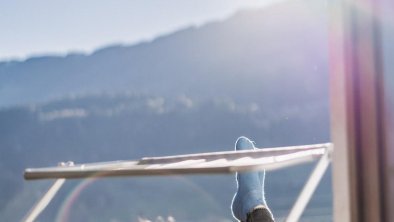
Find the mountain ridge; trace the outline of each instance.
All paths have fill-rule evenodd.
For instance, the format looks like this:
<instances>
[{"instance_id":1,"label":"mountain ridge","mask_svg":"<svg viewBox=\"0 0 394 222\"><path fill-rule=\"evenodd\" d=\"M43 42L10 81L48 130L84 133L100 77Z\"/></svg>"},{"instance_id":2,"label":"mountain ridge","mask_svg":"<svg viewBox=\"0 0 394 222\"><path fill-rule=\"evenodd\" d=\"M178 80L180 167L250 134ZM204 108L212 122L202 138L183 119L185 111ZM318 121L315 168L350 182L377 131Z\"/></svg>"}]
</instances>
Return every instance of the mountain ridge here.
<instances>
[{"instance_id":1,"label":"mountain ridge","mask_svg":"<svg viewBox=\"0 0 394 222\"><path fill-rule=\"evenodd\" d=\"M214 96L235 98L246 97L256 100L256 95L264 95L264 89L269 75L278 85L294 79L303 72L306 82L298 88L302 90L312 90L307 94L317 94L313 86L325 84L315 78L319 71L322 76L326 75L327 65L324 61L327 57L327 39L325 27L324 8L318 4L303 6L297 3L281 4L258 10L239 13L224 21L215 22L199 27L186 28L180 31L157 38L152 41L130 46L112 46L102 48L87 56L73 55L62 57L47 57L33 58L21 63L11 63L0 67L0 106L41 102L69 95L78 94L127 91L136 93L159 94L165 96L176 96L182 94L207 98ZM245 91L244 95L240 92L235 93L233 89L239 85ZM247 89L247 79L255 89ZM267 14L268 9L276 9ZM288 13L291 18L282 15ZM177 83L177 87L172 87L173 83ZM319 10L312 12L315 7Z\"/></svg>"}]
</instances>

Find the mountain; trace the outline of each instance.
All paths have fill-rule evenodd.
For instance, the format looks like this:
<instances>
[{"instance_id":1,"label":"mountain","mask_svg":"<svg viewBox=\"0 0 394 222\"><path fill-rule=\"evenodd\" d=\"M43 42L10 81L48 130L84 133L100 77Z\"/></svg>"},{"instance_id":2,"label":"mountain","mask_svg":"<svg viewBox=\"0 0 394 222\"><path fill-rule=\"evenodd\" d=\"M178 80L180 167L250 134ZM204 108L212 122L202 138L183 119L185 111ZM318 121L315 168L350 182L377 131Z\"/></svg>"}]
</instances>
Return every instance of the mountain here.
<instances>
[{"instance_id":1,"label":"mountain","mask_svg":"<svg viewBox=\"0 0 394 222\"><path fill-rule=\"evenodd\" d=\"M117 93L125 91L133 93L145 93L165 96L184 95L201 98L226 97L242 100L255 101L265 106L286 102L298 103L300 98L313 100L327 96L326 84L327 80L327 9L324 2L307 0L278 4L258 10L240 11L227 20L209 23L200 27L192 27L146 42L130 46L117 45L100 49L90 55L70 54L64 57L51 56L30 58L24 61L0 62L0 106L41 102L66 96L101 92ZM277 101L272 101L271 97L275 97Z\"/></svg>"},{"instance_id":2,"label":"mountain","mask_svg":"<svg viewBox=\"0 0 394 222\"><path fill-rule=\"evenodd\" d=\"M2 178L0 185L0 216L6 221L18 221L48 187L50 182L27 182L22 179L23 168L55 165L61 161L73 160L77 163L123 159L136 159L141 157L227 150L232 149L237 137L243 135L254 139L259 147L268 147L329 142L328 88L327 9L323 1L299 0L274 5L260 9L242 11L225 20L209 23L199 27L190 27L154 40L134 45L115 45L100 49L89 55L71 54L63 57L49 56L30 58L24 61L0 62L0 171ZM71 180L41 217L39 221L134 221L138 215L150 217L172 215L179 221L229 221L231 217L229 207L235 188L234 175L216 176L158 177L89 181ZM277 218L283 218L290 208L314 164L313 163L267 174L267 200ZM331 178L328 172L304 216L312 221L331 221Z\"/></svg>"}]
</instances>

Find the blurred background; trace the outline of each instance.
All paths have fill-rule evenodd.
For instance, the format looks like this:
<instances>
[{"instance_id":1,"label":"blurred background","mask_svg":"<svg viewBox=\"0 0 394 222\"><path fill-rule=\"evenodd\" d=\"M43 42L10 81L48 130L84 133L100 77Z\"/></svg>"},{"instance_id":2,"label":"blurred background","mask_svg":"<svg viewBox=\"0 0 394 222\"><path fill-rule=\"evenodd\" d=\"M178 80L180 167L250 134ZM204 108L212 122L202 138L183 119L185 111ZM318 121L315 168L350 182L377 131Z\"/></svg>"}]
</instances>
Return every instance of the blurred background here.
<instances>
[{"instance_id":1,"label":"blurred background","mask_svg":"<svg viewBox=\"0 0 394 222\"><path fill-rule=\"evenodd\" d=\"M168 0L99 2L95 1L9 1L0 1L0 24L3 30L0 39L0 217L4 221L19 221L50 185L51 181L23 181L23 170L28 167L56 166L58 162L71 160L76 163L117 160L137 159L147 156L154 156L232 150L237 137L246 136L255 141L258 147L269 147L329 142L328 53L328 13L327 0L258 1L216 0L192 1ZM152 218L172 216L177 221L209 222L232 221L230 206L236 187L234 175L202 176L126 178L68 181L54 201L39 217L39 221L138 221L138 217ZM266 196L268 204L279 221L286 216L315 164L313 163L268 173L266 179ZM305 213L303 221L332 221L331 173L327 172Z\"/></svg>"}]
</instances>

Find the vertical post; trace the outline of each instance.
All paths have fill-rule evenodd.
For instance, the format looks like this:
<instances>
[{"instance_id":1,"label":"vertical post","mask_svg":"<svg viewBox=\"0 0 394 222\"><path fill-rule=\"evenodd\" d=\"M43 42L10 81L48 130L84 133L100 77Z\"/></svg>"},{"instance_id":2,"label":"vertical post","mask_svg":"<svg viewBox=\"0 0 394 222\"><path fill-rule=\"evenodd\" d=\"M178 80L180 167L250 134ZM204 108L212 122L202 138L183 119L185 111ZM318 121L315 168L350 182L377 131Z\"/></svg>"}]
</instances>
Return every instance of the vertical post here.
<instances>
[{"instance_id":1,"label":"vertical post","mask_svg":"<svg viewBox=\"0 0 394 222\"><path fill-rule=\"evenodd\" d=\"M355 147L350 139L350 134L354 131L350 128L353 126L352 119L347 118L347 114L353 112L353 107L349 104L353 95L348 85L351 85L350 76L346 75L345 48L345 30L349 28L349 22L347 22L347 15L345 12L345 4L343 0L333 0L329 2L330 6L330 37L329 41L330 51L330 75L331 129L331 140L334 144L336 150L332 153L333 191L333 201L334 221L353 222L358 221L356 204L358 201L356 193L356 182L354 174L356 174L355 153Z\"/></svg>"},{"instance_id":2,"label":"vertical post","mask_svg":"<svg viewBox=\"0 0 394 222\"><path fill-rule=\"evenodd\" d=\"M379 80L379 87L381 95L382 95L380 104L383 111L381 115L382 137L382 145L384 149L382 164L384 173L383 174L384 179L382 188L384 195L383 194L384 201L385 221L394 221L394 176L393 172L394 166L394 74L394 67L392 61L392 54L394 51L394 29L393 25L394 17L394 1L390 0L379 0L380 6L380 20L382 36L381 40L382 42L382 51L384 67L383 76Z\"/></svg>"},{"instance_id":3,"label":"vertical post","mask_svg":"<svg viewBox=\"0 0 394 222\"><path fill-rule=\"evenodd\" d=\"M382 204L382 178L381 161L382 157L381 136L381 108L379 102L381 97L378 84L381 77L380 45L379 32L377 20L377 3L373 0L332 0L330 8L331 12L330 35L330 57L331 77L330 81L331 117L331 135L335 148L333 155L333 179L334 201L334 221L348 222L369 221L383 221Z\"/></svg>"}]
</instances>

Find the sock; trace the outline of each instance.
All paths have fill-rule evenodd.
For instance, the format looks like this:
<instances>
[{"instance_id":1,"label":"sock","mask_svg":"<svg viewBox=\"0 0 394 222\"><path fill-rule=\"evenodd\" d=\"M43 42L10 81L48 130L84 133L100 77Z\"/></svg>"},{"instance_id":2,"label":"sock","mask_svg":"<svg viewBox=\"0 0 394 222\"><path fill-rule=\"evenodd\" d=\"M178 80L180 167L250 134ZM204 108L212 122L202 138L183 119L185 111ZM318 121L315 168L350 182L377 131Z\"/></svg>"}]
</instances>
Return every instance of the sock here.
<instances>
[{"instance_id":1,"label":"sock","mask_svg":"<svg viewBox=\"0 0 394 222\"><path fill-rule=\"evenodd\" d=\"M232 210L233 216L237 219L241 221L246 221L248 213L252 212L255 207L260 205L267 206L264 197L264 182L265 172L247 172L243 173L236 173L237 191L234 196L232 204ZM240 137L236 142L235 146L235 150L248 150L255 149L254 145L252 141L245 137Z\"/></svg>"}]
</instances>

